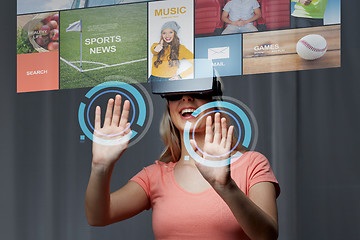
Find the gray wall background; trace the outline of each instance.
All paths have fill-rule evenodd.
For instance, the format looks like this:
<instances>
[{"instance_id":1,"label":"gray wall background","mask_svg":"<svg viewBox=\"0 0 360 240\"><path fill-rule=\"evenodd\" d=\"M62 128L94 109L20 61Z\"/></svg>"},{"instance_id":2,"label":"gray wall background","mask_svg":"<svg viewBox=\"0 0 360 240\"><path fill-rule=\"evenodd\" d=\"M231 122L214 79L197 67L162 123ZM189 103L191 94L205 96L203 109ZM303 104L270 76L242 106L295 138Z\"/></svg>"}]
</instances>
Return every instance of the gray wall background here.
<instances>
[{"instance_id":1,"label":"gray wall background","mask_svg":"<svg viewBox=\"0 0 360 240\"><path fill-rule=\"evenodd\" d=\"M249 106L254 113L258 122L260 135L256 150L266 154L283 189L278 201L280 228L280 239L360 239L358 224L360 220L360 159L358 155L360 126L360 86L358 74L360 48L358 42L359 36L357 12L360 6L359 1L342 1L342 68L224 78L226 88L225 95L237 98ZM77 120L77 109L87 89L81 89L21 94L16 94L16 1L6 1L1 8L1 45L0 144L0 239L32 239L37 240L62 239L152 239L151 211L144 212L134 218L102 228L90 227L86 221L84 209L84 196L91 167L91 143L87 140L84 144L79 143L80 130ZM159 96L153 96L155 110L153 124L146 136L135 146L129 148L116 166L111 185L113 190L120 187L144 166L154 163L163 148L158 133L159 120L164 108L164 102Z\"/></svg>"}]
</instances>

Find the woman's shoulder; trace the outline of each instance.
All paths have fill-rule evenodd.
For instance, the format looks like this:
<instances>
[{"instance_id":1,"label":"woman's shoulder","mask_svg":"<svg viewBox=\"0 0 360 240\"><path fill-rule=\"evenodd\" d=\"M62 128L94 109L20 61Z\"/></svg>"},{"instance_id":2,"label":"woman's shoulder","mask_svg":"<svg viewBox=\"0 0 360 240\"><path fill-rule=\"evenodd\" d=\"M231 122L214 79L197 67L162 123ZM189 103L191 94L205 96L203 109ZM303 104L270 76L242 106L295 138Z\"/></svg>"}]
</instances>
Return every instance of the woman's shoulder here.
<instances>
[{"instance_id":1,"label":"woman's shoulder","mask_svg":"<svg viewBox=\"0 0 360 240\"><path fill-rule=\"evenodd\" d=\"M179 46L179 50L185 50L185 49L189 51L187 47L185 45L181 44Z\"/></svg>"},{"instance_id":2,"label":"woman's shoulder","mask_svg":"<svg viewBox=\"0 0 360 240\"><path fill-rule=\"evenodd\" d=\"M261 153L256 151L247 151L243 153L242 152L241 156L234 160L234 165L239 166L237 165L241 165L244 167L246 166L247 168L253 166L253 167L260 163L263 163L267 164L268 163L268 159Z\"/></svg>"},{"instance_id":3,"label":"woman's shoulder","mask_svg":"<svg viewBox=\"0 0 360 240\"><path fill-rule=\"evenodd\" d=\"M267 160L266 156L259 152L255 151L247 151L243 154L247 153L245 154L248 154L248 157L253 160L253 159L260 158L265 159Z\"/></svg>"},{"instance_id":4,"label":"woman's shoulder","mask_svg":"<svg viewBox=\"0 0 360 240\"><path fill-rule=\"evenodd\" d=\"M185 45L180 44L179 47L179 53L182 57L190 59L191 57L191 59L193 58L193 54L189 49L184 46Z\"/></svg>"},{"instance_id":5,"label":"woman's shoulder","mask_svg":"<svg viewBox=\"0 0 360 240\"><path fill-rule=\"evenodd\" d=\"M269 164L269 161L267 157L263 154L259 152L255 151L249 151L249 163L254 167L259 164L265 164L265 165Z\"/></svg>"},{"instance_id":6,"label":"woman's shoulder","mask_svg":"<svg viewBox=\"0 0 360 240\"><path fill-rule=\"evenodd\" d=\"M262 154L262 153L255 151L246 151L242 153L241 154L240 158L243 158L251 160L251 159L258 158L266 158L265 155Z\"/></svg>"},{"instance_id":7,"label":"woman's shoulder","mask_svg":"<svg viewBox=\"0 0 360 240\"><path fill-rule=\"evenodd\" d=\"M273 182L276 190L276 196L279 196L280 192L280 187L278 182L275 176L270 163L266 156L259 152L253 151L252 150L249 154L249 165L247 171L248 177L250 181L250 183L249 188L255 184L261 182Z\"/></svg>"},{"instance_id":8,"label":"woman's shoulder","mask_svg":"<svg viewBox=\"0 0 360 240\"><path fill-rule=\"evenodd\" d=\"M186 48L186 46L182 44L179 44L180 47Z\"/></svg>"}]
</instances>

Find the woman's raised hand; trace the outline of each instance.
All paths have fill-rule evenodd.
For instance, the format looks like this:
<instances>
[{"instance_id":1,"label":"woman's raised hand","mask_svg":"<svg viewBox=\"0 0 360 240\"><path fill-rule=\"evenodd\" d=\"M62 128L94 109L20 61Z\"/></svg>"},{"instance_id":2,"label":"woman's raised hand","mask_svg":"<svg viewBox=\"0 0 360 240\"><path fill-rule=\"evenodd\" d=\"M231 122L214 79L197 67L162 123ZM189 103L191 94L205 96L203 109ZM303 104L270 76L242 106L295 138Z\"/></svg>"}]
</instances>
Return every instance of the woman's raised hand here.
<instances>
[{"instance_id":1,"label":"woman's raised hand","mask_svg":"<svg viewBox=\"0 0 360 240\"><path fill-rule=\"evenodd\" d=\"M154 49L155 52L160 52L163 48L163 42L164 42L162 38L160 41L160 42Z\"/></svg>"},{"instance_id":2,"label":"woman's raised hand","mask_svg":"<svg viewBox=\"0 0 360 240\"><path fill-rule=\"evenodd\" d=\"M206 119L206 126L204 143L203 150L205 154L201 154L196 148L193 140L190 141L191 145L198 155L209 161L218 161L230 158L230 152L232 141L233 130L234 128L233 126L227 127L227 122L225 118L220 118L220 113L216 113L214 118L214 129L213 131L212 117L208 116ZM228 165L221 167L214 167L206 166L202 164L196 163L196 165L200 172L203 176L214 188L218 187L222 187L226 185L231 179L230 174L230 160ZM214 157L216 156L222 156L220 157Z\"/></svg>"},{"instance_id":3,"label":"woman's raised hand","mask_svg":"<svg viewBox=\"0 0 360 240\"><path fill-rule=\"evenodd\" d=\"M121 95L116 95L115 99L109 99L107 106L103 127L101 127L101 110L99 106L96 107L95 114L95 122L94 139L98 139L100 141L93 140L93 164L98 165L102 165L108 167L115 163L126 149L128 145L129 141L129 135L131 131L128 121L130 107L130 103L127 99L124 103L123 108L121 113Z\"/></svg>"}]
</instances>

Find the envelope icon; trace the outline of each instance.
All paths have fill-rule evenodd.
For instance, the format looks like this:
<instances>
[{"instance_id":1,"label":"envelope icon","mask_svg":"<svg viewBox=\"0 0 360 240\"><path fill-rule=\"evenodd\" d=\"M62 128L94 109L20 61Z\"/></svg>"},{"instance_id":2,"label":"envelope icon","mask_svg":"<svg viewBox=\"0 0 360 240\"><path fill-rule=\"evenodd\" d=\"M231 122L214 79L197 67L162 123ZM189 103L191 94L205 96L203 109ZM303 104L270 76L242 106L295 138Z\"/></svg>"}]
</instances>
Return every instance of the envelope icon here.
<instances>
[{"instance_id":1,"label":"envelope icon","mask_svg":"<svg viewBox=\"0 0 360 240\"><path fill-rule=\"evenodd\" d=\"M208 59L212 60L213 59L224 59L229 58L229 53L230 47L220 47L216 48L209 48L208 51Z\"/></svg>"}]
</instances>

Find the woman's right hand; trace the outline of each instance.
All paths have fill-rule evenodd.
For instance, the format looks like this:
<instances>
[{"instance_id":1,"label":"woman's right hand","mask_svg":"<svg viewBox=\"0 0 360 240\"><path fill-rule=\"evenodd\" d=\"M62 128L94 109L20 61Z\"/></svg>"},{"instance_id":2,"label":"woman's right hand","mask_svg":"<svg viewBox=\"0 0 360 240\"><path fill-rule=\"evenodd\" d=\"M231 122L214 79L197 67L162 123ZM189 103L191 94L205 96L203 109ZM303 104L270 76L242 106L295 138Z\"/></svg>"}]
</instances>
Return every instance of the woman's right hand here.
<instances>
[{"instance_id":1,"label":"woman's right hand","mask_svg":"<svg viewBox=\"0 0 360 240\"><path fill-rule=\"evenodd\" d=\"M128 100L125 101L121 111L121 98L118 94L115 99L109 99L107 106L103 127L101 127L101 111L99 106L96 107L95 116L95 127L93 143L93 155L92 168L85 198L85 204L86 216L89 224L93 226L103 226L129 218L150 207L149 199L141 186L134 182L130 181L122 188L110 194L110 186L111 176L116 162L121 156L126 149L128 145L130 137L130 123L128 123L130 104Z\"/></svg>"},{"instance_id":2,"label":"woman's right hand","mask_svg":"<svg viewBox=\"0 0 360 240\"><path fill-rule=\"evenodd\" d=\"M163 48L163 39L161 39L160 42L154 49L155 52L160 52Z\"/></svg>"},{"instance_id":3,"label":"woman's right hand","mask_svg":"<svg viewBox=\"0 0 360 240\"><path fill-rule=\"evenodd\" d=\"M127 147L130 139L128 134L131 132L130 125L128 121L130 107L130 103L127 99L124 103L123 108L121 113L121 95L116 95L115 99L109 99L107 106L103 127L101 127L101 110L99 106L96 107L95 114L95 124L94 139L99 139L99 141L93 140L93 166L101 166L106 168L112 166L120 157Z\"/></svg>"}]
</instances>

